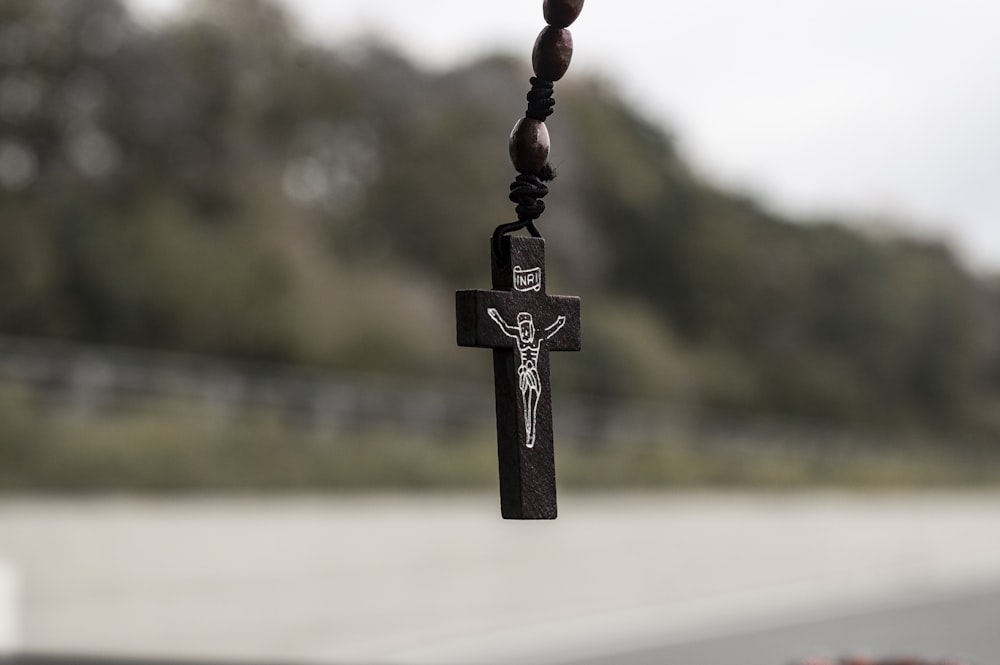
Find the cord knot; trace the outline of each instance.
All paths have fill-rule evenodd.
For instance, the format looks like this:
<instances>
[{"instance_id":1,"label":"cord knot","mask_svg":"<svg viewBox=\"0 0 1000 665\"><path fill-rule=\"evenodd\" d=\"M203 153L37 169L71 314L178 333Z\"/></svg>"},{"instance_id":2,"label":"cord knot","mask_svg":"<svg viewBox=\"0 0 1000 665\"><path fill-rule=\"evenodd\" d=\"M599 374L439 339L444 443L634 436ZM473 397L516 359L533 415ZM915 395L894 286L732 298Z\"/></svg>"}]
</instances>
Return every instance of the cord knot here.
<instances>
[{"instance_id":1,"label":"cord knot","mask_svg":"<svg viewBox=\"0 0 1000 665\"><path fill-rule=\"evenodd\" d=\"M528 102L528 106L525 116L543 122L554 112L555 101L554 96L554 84L552 81L533 76L530 81L532 87L526 96Z\"/></svg>"}]
</instances>

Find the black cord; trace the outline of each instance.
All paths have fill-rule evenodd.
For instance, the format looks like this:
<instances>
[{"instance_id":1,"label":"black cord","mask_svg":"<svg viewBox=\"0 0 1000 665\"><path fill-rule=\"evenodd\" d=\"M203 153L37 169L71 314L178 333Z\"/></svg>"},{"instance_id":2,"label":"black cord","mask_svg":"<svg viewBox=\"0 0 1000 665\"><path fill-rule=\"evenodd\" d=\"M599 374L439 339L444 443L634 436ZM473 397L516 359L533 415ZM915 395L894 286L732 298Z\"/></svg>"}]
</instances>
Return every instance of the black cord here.
<instances>
[{"instance_id":1,"label":"black cord","mask_svg":"<svg viewBox=\"0 0 1000 665\"><path fill-rule=\"evenodd\" d=\"M493 252L500 258L500 240L504 235L526 229L534 237L542 237L534 223L545 210L544 198L549 191L545 183L554 179L556 175L554 170L547 162L538 172L521 172L511 184L509 198L516 206L517 221L499 225L492 235ZM531 88L526 97L528 104L525 116L541 122L545 121L554 111L554 82L537 77L530 78Z\"/></svg>"},{"instance_id":2,"label":"black cord","mask_svg":"<svg viewBox=\"0 0 1000 665\"><path fill-rule=\"evenodd\" d=\"M545 183L555 179L556 173L547 163L539 173L520 173L510 186L509 199L516 204L517 221L499 225L495 230L492 236L493 253L499 258L501 255L500 240L504 235L526 229L534 237L542 237L534 222L545 211L545 204L542 199L548 194L549 190Z\"/></svg>"},{"instance_id":3,"label":"black cord","mask_svg":"<svg viewBox=\"0 0 1000 665\"><path fill-rule=\"evenodd\" d=\"M525 116L543 122L554 112L555 101L553 97L554 91L554 82L536 77L532 77L530 81L532 88L527 94L528 107Z\"/></svg>"}]
</instances>

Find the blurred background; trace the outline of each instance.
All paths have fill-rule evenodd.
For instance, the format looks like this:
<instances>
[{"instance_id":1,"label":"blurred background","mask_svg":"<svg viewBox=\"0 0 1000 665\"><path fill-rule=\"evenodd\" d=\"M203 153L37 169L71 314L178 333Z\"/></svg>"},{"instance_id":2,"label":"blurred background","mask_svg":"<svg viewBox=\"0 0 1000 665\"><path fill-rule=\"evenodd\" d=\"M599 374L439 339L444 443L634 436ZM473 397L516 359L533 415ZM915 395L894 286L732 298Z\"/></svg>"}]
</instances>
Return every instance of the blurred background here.
<instances>
[{"instance_id":1,"label":"blurred background","mask_svg":"<svg viewBox=\"0 0 1000 665\"><path fill-rule=\"evenodd\" d=\"M933 567L948 590L1000 572L994 520L1000 468L1000 215L996 9L969 1L943 7L877 3L699 3L699 7L591 2L573 30L579 56L556 92L552 161L558 172L540 227L547 238L549 290L584 299L584 352L553 357L557 470L567 525L542 533L495 525L496 456L490 354L455 347L454 290L488 286L488 235L511 217L506 136L524 109L531 44L543 21L537 0L471 8L458 1L398 2L219 0L0 0L0 492L0 558L9 557L7 629L0 600L0 646L54 651L319 660L472 662L491 616L512 631L526 619L503 575L551 589L532 622L655 606L652 616L611 625L675 626L687 603L717 598L698 630L741 605L721 593L817 582L839 590L848 572L858 588L910 589ZM284 623L265 620L241 594L263 577L294 572L305 549L325 592ZM581 600L573 591L598 574L585 564L574 573L529 574L509 561L528 545L562 558L586 545L593 566L617 567L637 550L636 575ZM745 546L767 532L769 545L723 585L703 553ZM408 588L415 577L445 584L467 625L402 598L434 598L439 587ZM218 594L165 603L148 586L179 581L218 583ZM320 571L350 548L350 576L333 582ZM829 558L795 549L806 524ZM360 596L369 599L368 623L343 623ZM483 520L482 550L455 545ZM687 536L675 565L662 563L678 532ZM592 549L609 528L622 548ZM462 590L491 600L471 614ZM964 547L954 549L929 545L943 533ZM563 643L576 643L583 629L565 628ZM698 514L716 527L702 530L688 520ZM216 601L245 614L207 611ZM676 591L689 576L707 584Z\"/></svg>"}]
</instances>

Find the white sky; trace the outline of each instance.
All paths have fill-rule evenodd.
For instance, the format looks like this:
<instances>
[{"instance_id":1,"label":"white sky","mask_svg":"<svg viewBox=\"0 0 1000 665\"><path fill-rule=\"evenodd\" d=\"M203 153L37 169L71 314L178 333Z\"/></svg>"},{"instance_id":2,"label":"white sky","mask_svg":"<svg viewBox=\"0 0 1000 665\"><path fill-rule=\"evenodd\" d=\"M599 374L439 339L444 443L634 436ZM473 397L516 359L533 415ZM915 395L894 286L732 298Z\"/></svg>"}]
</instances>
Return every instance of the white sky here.
<instances>
[{"instance_id":1,"label":"white sky","mask_svg":"<svg viewBox=\"0 0 1000 665\"><path fill-rule=\"evenodd\" d=\"M706 173L726 183L751 190L777 209L795 213L842 212L907 220L909 229L951 240L973 266L1000 271L1000 2L989 0L691 0L682 3L647 0L590 0L572 30L577 53L567 78L588 71L616 80L628 99L650 117L675 130L685 153ZM287 0L309 36L330 44L363 33L380 35L422 63L441 68L498 48L528 58L536 34L543 25L540 0ZM181 3L177 0L131 0L147 16L165 15Z\"/></svg>"}]
</instances>

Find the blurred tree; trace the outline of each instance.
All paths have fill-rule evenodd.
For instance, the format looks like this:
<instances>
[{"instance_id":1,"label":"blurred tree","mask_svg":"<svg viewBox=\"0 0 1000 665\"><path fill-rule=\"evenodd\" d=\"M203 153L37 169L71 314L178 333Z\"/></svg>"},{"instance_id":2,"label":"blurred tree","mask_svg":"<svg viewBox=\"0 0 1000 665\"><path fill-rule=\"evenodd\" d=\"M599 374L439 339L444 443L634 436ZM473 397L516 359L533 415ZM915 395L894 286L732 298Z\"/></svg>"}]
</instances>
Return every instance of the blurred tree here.
<instances>
[{"instance_id":1,"label":"blurred tree","mask_svg":"<svg viewBox=\"0 0 1000 665\"><path fill-rule=\"evenodd\" d=\"M485 282L486 239L494 226L513 216L505 188L514 175L505 157L508 128L523 111L524 64L497 55L442 74L423 71L383 44L369 44L338 51L304 43L280 6L263 0L193 1L175 21L151 30L138 27L118 1L7 0L0 13L0 331L365 369L445 374L486 372L488 368L452 348L453 289ZM667 132L636 114L607 82L581 77L559 85L560 112L551 122L559 173L542 228L550 238L551 283L582 285L586 301L595 303L585 357L566 362L565 380L580 390L767 411L854 423L915 426L977 426L1000 395L1000 287L969 275L945 247L932 243L869 239L834 220L805 224L776 215L747 195L723 190L694 173Z\"/></svg>"}]
</instances>

